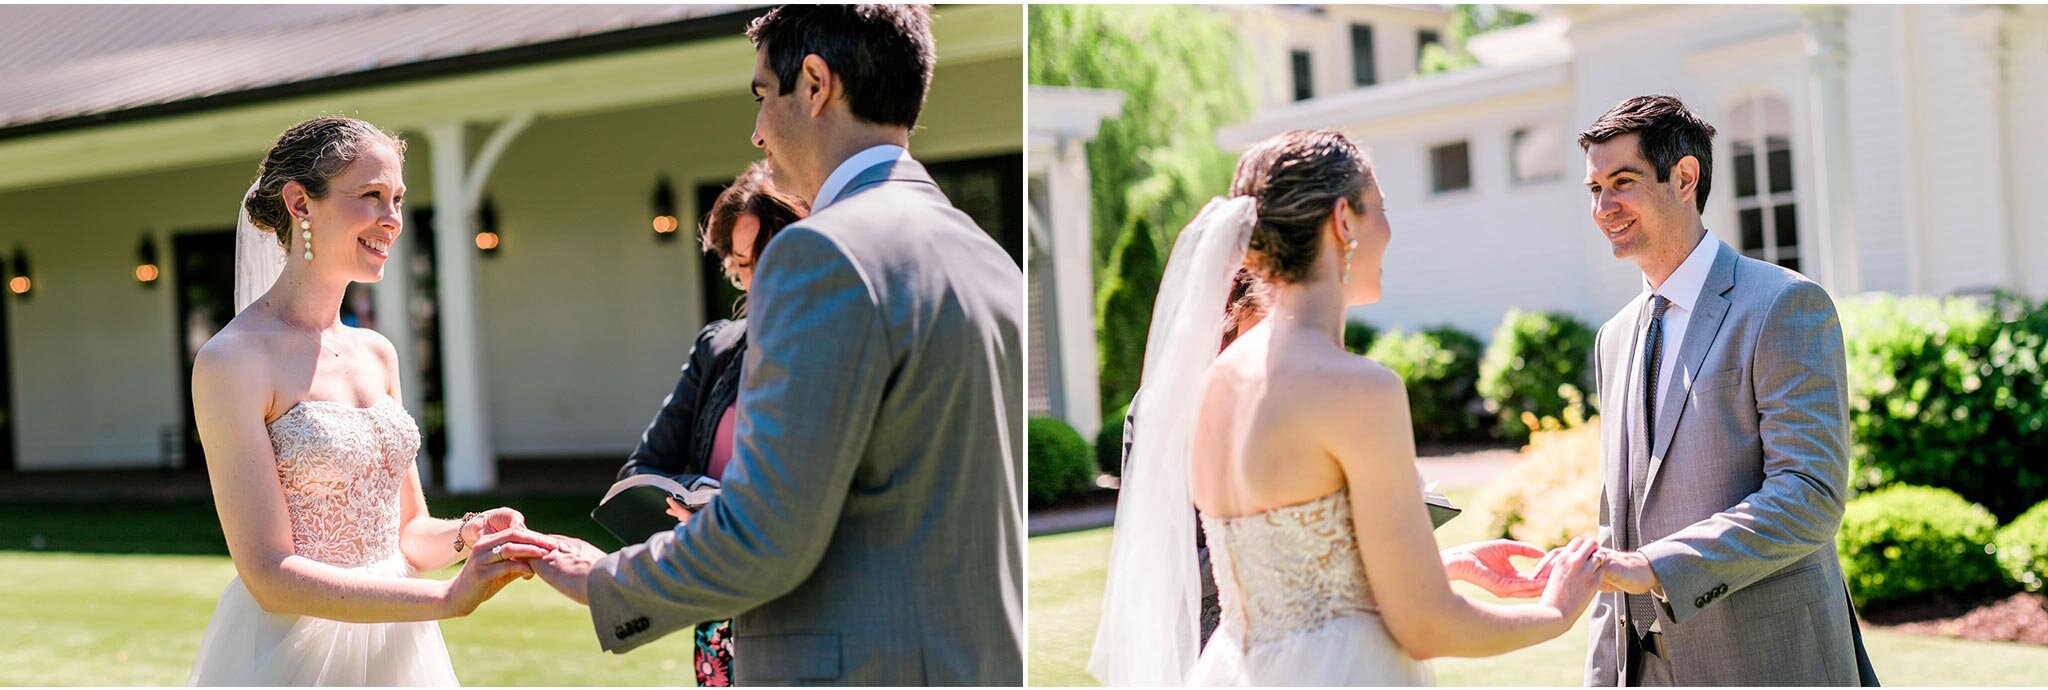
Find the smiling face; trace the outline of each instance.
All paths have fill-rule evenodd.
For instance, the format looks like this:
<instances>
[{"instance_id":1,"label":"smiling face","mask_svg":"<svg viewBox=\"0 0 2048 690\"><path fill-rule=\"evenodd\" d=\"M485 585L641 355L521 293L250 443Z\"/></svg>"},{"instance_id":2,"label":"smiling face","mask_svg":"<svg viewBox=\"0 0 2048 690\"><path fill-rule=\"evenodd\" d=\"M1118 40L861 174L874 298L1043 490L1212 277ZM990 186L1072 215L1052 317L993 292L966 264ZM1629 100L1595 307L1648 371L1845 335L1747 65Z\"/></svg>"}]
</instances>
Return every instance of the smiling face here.
<instances>
[{"instance_id":1,"label":"smiling face","mask_svg":"<svg viewBox=\"0 0 2048 690\"><path fill-rule=\"evenodd\" d=\"M403 205L406 193L400 156L388 144L378 142L366 144L360 157L330 180L327 197L312 200L296 182L286 184L285 201L292 215L291 246L295 259L306 252L306 242L297 220L311 220L313 263L316 269L340 274L353 282L379 282L391 248L402 231Z\"/></svg>"},{"instance_id":2,"label":"smiling face","mask_svg":"<svg viewBox=\"0 0 2048 690\"><path fill-rule=\"evenodd\" d=\"M1614 257L1633 260L1648 273L1658 273L1655 269L1675 255L1681 261L1698 239L1699 223L1691 193L1698 179L1698 161L1688 155L1674 164L1665 182L1660 182L1652 163L1642 156L1637 134L1626 134L1586 145L1587 176L1584 182L1590 194L1591 212L1596 225L1610 243Z\"/></svg>"},{"instance_id":3,"label":"smiling face","mask_svg":"<svg viewBox=\"0 0 2048 690\"><path fill-rule=\"evenodd\" d=\"M823 182L822 176L812 175L815 164L815 145L805 136L809 130L805 125L806 114L803 96L808 90L801 88L791 89L785 95L779 81L767 61L767 50L756 50L756 62L750 89L758 106L755 126L751 139L755 146L763 150L774 176L786 190L808 197L814 195Z\"/></svg>"}]
</instances>

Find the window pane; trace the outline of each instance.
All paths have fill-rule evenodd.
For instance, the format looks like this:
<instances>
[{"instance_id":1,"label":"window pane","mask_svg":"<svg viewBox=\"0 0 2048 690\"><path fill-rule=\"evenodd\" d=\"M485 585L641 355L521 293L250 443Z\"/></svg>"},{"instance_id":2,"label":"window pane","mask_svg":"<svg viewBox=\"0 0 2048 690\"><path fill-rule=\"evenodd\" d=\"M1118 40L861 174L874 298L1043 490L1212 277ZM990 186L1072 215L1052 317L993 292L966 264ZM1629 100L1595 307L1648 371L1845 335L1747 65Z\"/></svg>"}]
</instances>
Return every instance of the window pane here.
<instances>
[{"instance_id":1,"label":"window pane","mask_svg":"<svg viewBox=\"0 0 2048 690\"><path fill-rule=\"evenodd\" d=\"M1437 193L1468 189L1471 185L1468 144L1462 140L1454 143L1432 147L1431 152L1433 191Z\"/></svg>"},{"instance_id":2,"label":"window pane","mask_svg":"<svg viewBox=\"0 0 2048 690\"><path fill-rule=\"evenodd\" d=\"M1562 163L1555 154L1561 143L1558 129L1550 126L1522 128L1512 131L1510 145L1510 168L1513 181L1517 184L1555 179L1562 175Z\"/></svg>"},{"instance_id":3,"label":"window pane","mask_svg":"<svg viewBox=\"0 0 2048 690\"><path fill-rule=\"evenodd\" d=\"M1773 207L1775 244L1782 249L1787 250L1796 249L1798 242L1795 206L1791 204L1786 204ZM1781 255L1787 253L1781 250Z\"/></svg>"},{"instance_id":4,"label":"window pane","mask_svg":"<svg viewBox=\"0 0 2048 690\"><path fill-rule=\"evenodd\" d=\"M1796 255L1781 255L1781 257L1777 264L1785 268L1796 272L1801 270L1799 260Z\"/></svg>"},{"instance_id":5,"label":"window pane","mask_svg":"<svg viewBox=\"0 0 2048 690\"><path fill-rule=\"evenodd\" d=\"M1763 221L1761 209L1748 209L1739 211L1740 237L1741 249L1746 253L1752 250L1757 250L1763 248Z\"/></svg>"},{"instance_id":6,"label":"window pane","mask_svg":"<svg viewBox=\"0 0 2048 690\"><path fill-rule=\"evenodd\" d=\"M1293 100L1298 101L1307 100L1313 97L1312 75L1310 54L1305 51L1291 51L1293 82Z\"/></svg>"},{"instance_id":7,"label":"window pane","mask_svg":"<svg viewBox=\"0 0 2048 690\"><path fill-rule=\"evenodd\" d=\"M1757 194L1757 186L1755 166L1756 158L1748 145L1739 143L1736 147L1736 154L1734 158L1734 171L1736 182L1735 195L1739 198L1752 197Z\"/></svg>"},{"instance_id":8,"label":"window pane","mask_svg":"<svg viewBox=\"0 0 2048 690\"><path fill-rule=\"evenodd\" d=\"M1767 139L1769 176L1769 190L1773 193L1787 192L1793 189L1792 159L1788 141L1781 137L1771 137Z\"/></svg>"},{"instance_id":9,"label":"window pane","mask_svg":"<svg viewBox=\"0 0 2048 690\"><path fill-rule=\"evenodd\" d=\"M1439 35L1436 31L1428 30L1419 30L1417 33L1417 61L1421 59L1422 52L1431 44L1436 44L1441 42Z\"/></svg>"},{"instance_id":10,"label":"window pane","mask_svg":"<svg viewBox=\"0 0 2048 690\"><path fill-rule=\"evenodd\" d=\"M1354 75L1354 84L1360 86L1370 86L1376 84L1376 72L1374 60L1372 26L1355 24L1351 26L1351 40Z\"/></svg>"}]
</instances>

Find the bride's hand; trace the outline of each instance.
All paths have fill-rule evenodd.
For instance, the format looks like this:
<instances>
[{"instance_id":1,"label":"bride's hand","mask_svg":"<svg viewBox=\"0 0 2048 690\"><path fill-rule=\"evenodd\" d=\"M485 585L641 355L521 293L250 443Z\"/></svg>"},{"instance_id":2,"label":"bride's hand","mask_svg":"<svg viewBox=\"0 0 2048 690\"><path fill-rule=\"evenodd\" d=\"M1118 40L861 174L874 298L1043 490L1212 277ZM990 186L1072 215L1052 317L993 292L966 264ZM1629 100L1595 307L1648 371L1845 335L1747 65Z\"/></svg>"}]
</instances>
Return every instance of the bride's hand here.
<instances>
[{"instance_id":1,"label":"bride's hand","mask_svg":"<svg viewBox=\"0 0 2048 690\"><path fill-rule=\"evenodd\" d=\"M527 526L522 513L510 507L500 507L480 512L462 527L460 536L466 544L477 544L483 537L510 529L523 529Z\"/></svg>"},{"instance_id":2,"label":"bride's hand","mask_svg":"<svg viewBox=\"0 0 2048 690\"><path fill-rule=\"evenodd\" d=\"M1554 553L1549 559L1550 570L1547 584L1540 603L1559 611L1566 629L1582 615L1596 593L1601 581L1601 570L1604 564L1604 557L1596 540L1578 537Z\"/></svg>"},{"instance_id":3,"label":"bride's hand","mask_svg":"<svg viewBox=\"0 0 2048 690\"><path fill-rule=\"evenodd\" d=\"M513 580L529 578L535 575L527 559L544 557L556 547L555 543L547 537L521 528L513 528L499 531L481 538L460 571L448 583L445 595L446 617L461 617L469 614Z\"/></svg>"},{"instance_id":4,"label":"bride's hand","mask_svg":"<svg viewBox=\"0 0 2048 690\"><path fill-rule=\"evenodd\" d=\"M688 508L674 498L667 498L668 509L666 513L677 519L679 524L687 524L693 514Z\"/></svg>"}]
</instances>

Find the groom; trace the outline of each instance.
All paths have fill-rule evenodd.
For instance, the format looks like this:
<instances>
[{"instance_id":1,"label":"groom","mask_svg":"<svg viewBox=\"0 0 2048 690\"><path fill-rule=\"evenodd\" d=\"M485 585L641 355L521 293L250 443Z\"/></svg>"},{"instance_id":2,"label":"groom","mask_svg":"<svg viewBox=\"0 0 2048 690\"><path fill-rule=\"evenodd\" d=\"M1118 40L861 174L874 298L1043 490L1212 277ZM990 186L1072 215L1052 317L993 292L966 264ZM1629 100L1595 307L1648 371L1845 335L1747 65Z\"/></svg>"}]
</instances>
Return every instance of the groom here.
<instances>
[{"instance_id":1,"label":"groom","mask_svg":"<svg viewBox=\"0 0 2048 690\"><path fill-rule=\"evenodd\" d=\"M1599 538L1610 554L1601 598L1594 604L1586 683L1595 686L1876 685L1836 555L1835 539L1848 489L1848 443L1844 339L1831 298L1822 288L1793 271L1742 256L1707 232L1700 217L1712 181L1712 128L1673 97L1659 95L1625 99L1582 133L1593 218L1617 257L1631 261L1643 272L1643 291L1600 329L1595 347L1605 462Z\"/></svg>"},{"instance_id":2,"label":"groom","mask_svg":"<svg viewBox=\"0 0 2048 690\"><path fill-rule=\"evenodd\" d=\"M811 198L812 215L780 231L758 261L732 459L719 498L682 526L610 555L574 539L532 567L552 586L588 606L603 648L620 653L701 622L735 616L735 674L738 685L1022 685L1022 274L1003 249L950 202L906 149L936 62L926 7L825 5L778 7L748 27L757 55L751 91L761 103L754 136L783 187Z\"/></svg>"}]
</instances>

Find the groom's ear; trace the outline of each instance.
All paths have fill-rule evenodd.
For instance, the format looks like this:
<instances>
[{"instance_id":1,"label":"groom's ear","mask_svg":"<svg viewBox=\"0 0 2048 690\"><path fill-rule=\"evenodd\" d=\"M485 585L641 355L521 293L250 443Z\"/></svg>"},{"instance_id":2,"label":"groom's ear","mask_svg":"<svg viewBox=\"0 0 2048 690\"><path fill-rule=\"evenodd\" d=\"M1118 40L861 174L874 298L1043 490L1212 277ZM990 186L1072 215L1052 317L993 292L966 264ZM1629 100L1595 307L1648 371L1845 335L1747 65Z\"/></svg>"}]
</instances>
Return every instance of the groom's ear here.
<instances>
[{"instance_id":1,"label":"groom's ear","mask_svg":"<svg viewBox=\"0 0 2048 690\"><path fill-rule=\"evenodd\" d=\"M1696 198L1699 191L1700 173L1700 161L1694 156L1688 155L1683 157L1673 164L1671 173L1678 195L1682 198L1689 194Z\"/></svg>"},{"instance_id":2,"label":"groom's ear","mask_svg":"<svg viewBox=\"0 0 2048 690\"><path fill-rule=\"evenodd\" d=\"M834 94L842 88L836 76L821 57L815 54L805 56L800 68L797 87L805 110L813 118L821 116Z\"/></svg>"}]
</instances>

